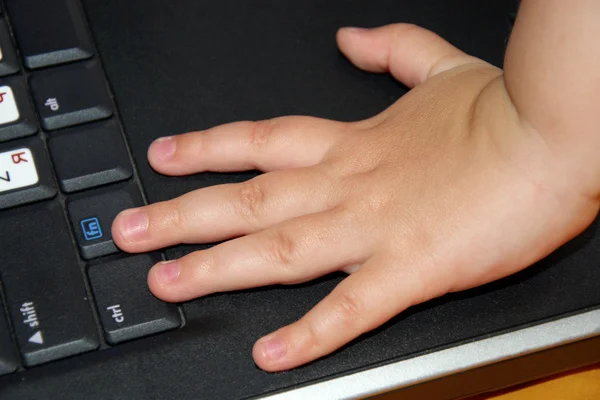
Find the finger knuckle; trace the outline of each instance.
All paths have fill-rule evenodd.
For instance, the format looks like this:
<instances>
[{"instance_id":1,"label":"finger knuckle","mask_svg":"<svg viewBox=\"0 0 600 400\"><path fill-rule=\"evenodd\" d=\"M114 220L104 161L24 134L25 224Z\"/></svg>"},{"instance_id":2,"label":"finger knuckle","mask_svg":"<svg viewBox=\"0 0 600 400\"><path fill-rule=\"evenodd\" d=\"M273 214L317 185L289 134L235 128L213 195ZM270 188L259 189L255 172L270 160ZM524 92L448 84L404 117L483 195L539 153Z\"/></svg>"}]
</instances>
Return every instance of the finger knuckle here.
<instances>
[{"instance_id":1,"label":"finger knuckle","mask_svg":"<svg viewBox=\"0 0 600 400\"><path fill-rule=\"evenodd\" d=\"M345 291L339 295L335 302L334 311L337 317L344 325L357 328L358 327L365 326L365 309L363 301L358 294L352 291Z\"/></svg>"},{"instance_id":2,"label":"finger knuckle","mask_svg":"<svg viewBox=\"0 0 600 400\"><path fill-rule=\"evenodd\" d=\"M195 275L202 275L203 277L214 274L216 267L217 263L209 250L195 252L191 262L188 266L192 268Z\"/></svg>"},{"instance_id":3,"label":"finger knuckle","mask_svg":"<svg viewBox=\"0 0 600 400\"><path fill-rule=\"evenodd\" d=\"M362 215L371 218L375 216L389 216L391 208L393 204L393 197L388 193L376 190L374 191L361 191L361 193L367 193L367 194L356 197L353 202L353 207L358 215Z\"/></svg>"},{"instance_id":4,"label":"finger knuckle","mask_svg":"<svg viewBox=\"0 0 600 400\"><path fill-rule=\"evenodd\" d=\"M285 273L283 279L287 279L294 275L294 269L295 261L298 257L298 247L296 241L294 240L285 233L281 232L277 232L272 234L269 240L266 241L267 245L266 254L270 262Z\"/></svg>"},{"instance_id":5,"label":"finger knuckle","mask_svg":"<svg viewBox=\"0 0 600 400\"><path fill-rule=\"evenodd\" d=\"M417 25L413 23L403 23L397 25L400 27L399 31L404 31L404 33L413 31L417 30L419 31L423 28L421 28Z\"/></svg>"},{"instance_id":6,"label":"finger knuckle","mask_svg":"<svg viewBox=\"0 0 600 400\"><path fill-rule=\"evenodd\" d=\"M399 23L393 25L393 39L396 44L404 42L408 42L409 43L413 40L417 39L421 35L426 35L430 33L429 31L423 28L418 25L411 23Z\"/></svg>"},{"instance_id":7,"label":"finger knuckle","mask_svg":"<svg viewBox=\"0 0 600 400\"><path fill-rule=\"evenodd\" d=\"M308 352L319 351L326 347L327 339L323 334L321 330L319 330L315 323L308 318L302 318L298 323L298 330L303 333L304 339L303 341L305 345Z\"/></svg>"},{"instance_id":8,"label":"finger knuckle","mask_svg":"<svg viewBox=\"0 0 600 400\"><path fill-rule=\"evenodd\" d=\"M186 230L185 226L185 222L188 218L183 217L182 213L183 214L181 206L177 203L172 209L170 215L172 227L173 225L179 232L184 233Z\"/></svg>"},{"instance_id":9,"label":"finger knuckle","mask_svg":"<svg viewBox=\"0 0 600 400\"><path fill-rule=\"evenodd\" d=\"M256 223L263 211L266 196L264 186L255 180L251 180L240 185L234 205L237 210L237 213L247 221L252 223Z\"/></svg>"},{"instance_id":10,"label":"finger knuckle","mask_svg":"<svg viewBox=\"0 0 600 400\"><path fill-rule=\"evenodd\" d=\"M209 130L202 132L187 133L185 134L173 136L171 140L176 140L175 152L174 156L177 156L183 158L188 154L206 154L208 150L210 150L208 145L210 141L210 137L213 136L213 129L209 129Z\"/></svg>"},{"instance_id":11,"label":"finger knuckle","mask_svg":"<svg viewBox=\"0 0 600 400\"><path fill-rule=\"evenodd\" d=\"M178 289L183 293L186 293L186 296L191 298L214 291L213 283L214 285L214 280L218 273L217 269L219 264L216 261L210 250L206 250L193 253L180 259L181 266L182 282Z\"/></svg>"},{"instance_id":12,"label":"finger knuckle","mask_svg":"<svg viewBox=\"0 0 600 400\"><path fill-rule=\"evenodd\" d=\"M363 201L362 206L367 214L368 215L372 215L387 214L388 209L389 211L391 201L390 196L384 193L373 193L366 197Z\"/></svg>"},{"instance_id":13,"label":"finger knuckle","mask_svg":"<svg viewBox=\"0 0 600 400\"><path fill-rule=\"evenodd\" d=\"M185 232L185 223L187 219L185 218L183 209L183 201L180 199L174 199L174 200L157 203L152 207L154 208L150 219L156 223L174 230L180 233Z\"/></svg>"},{"instance_id":14,"label":"finger knuckle","mask_svg":"<svg viewBox=\"0 0 600 400\"><path fill-rule=\"evenodd\" d=\"M367 181L375 176L380 172L385 153L384 146L380 146L372 141L366 140L366 136L355 135L346 139L336 148L335 153L329 157L326 164L335 174L336 180L351 180L355 182ZM359 157L357 157L356 149L362 149Z\"/></svg>"},{"instance_id":15,"label":"finger knuckle","mask_svg":"<svg viewBox=\"0 0 600 400\"><path fill-rule=\"evenodd\" d=\"M250 123L249 136L249 141L252 148L256 150L260 150L266 147L270 141L274 131L277 124L276 120L262 120L260 121L255 121Z\"/></svg>"}]
</instances>

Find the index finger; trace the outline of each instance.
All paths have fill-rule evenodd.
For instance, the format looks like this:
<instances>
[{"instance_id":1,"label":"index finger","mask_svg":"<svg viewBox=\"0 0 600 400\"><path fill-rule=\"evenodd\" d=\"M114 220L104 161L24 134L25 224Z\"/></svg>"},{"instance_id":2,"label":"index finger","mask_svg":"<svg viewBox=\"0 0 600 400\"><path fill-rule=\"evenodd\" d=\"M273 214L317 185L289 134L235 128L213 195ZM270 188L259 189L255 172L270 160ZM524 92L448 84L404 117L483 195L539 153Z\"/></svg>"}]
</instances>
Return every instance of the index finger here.
<instances>
[{"instance_id":1,"label":"index finger","mask_svg":"<svg viewBox=\"0 0 600 400\"><path fill-rule=\"evenodd\" d=\"M310 117L294 116L254 122L250 121L235 122L211 128L204 131L193 132L159 139L153 142L148 151L148 158L151 165L156 171L168 175L184 175L207 171L226 172L257 169L265 172L274 170L312 166L320 162L331 147L341 136L345 129L345 123Z\"/></svg>"}]
</instances>

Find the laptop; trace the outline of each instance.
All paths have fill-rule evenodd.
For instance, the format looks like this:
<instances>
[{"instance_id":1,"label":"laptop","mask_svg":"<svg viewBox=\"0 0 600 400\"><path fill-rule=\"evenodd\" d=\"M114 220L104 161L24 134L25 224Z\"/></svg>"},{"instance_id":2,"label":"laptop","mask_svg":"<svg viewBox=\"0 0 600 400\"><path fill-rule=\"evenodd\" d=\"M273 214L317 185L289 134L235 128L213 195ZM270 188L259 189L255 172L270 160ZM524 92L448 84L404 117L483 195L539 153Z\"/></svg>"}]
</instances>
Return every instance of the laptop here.
<instances>
[{"instance_id":1,"label":"laptop","mask_svg":"<svg viewBox=\"0 0 600 400\"><path fill-rule=\"evenodd\" d=\"M151 296L146 284L146 272L156 261L178 257L211 244L178 246L147 254L131 255L119 252L111 239L111 221L122 209L169 199L198 188L250 179L257 173L206 173L177 178L158 175L148 165L145 152L154 138L240 120L256 120L295 113L347 121L363 119L382 111L407 91L388 76L363 73L352 66L336 49L334 35L339 26L377 26L395 22L412 22L431 29L467 52L500 66L516 8L516 1L422 0L237 1L172 0L3 0L0 9L0 399L131 399L360 398L399 389L406 398L455 398L486 391L600 360L600 235L597 223L549 257L523 272L482 287L436 299L410 309L329 356L287 372L267 373L256 367L250 354L253 343L262 336L301 317L344 277L338 273L299 286L276 286L209 296L182 304L166 304Z\"/></svg>"}]
</instances>

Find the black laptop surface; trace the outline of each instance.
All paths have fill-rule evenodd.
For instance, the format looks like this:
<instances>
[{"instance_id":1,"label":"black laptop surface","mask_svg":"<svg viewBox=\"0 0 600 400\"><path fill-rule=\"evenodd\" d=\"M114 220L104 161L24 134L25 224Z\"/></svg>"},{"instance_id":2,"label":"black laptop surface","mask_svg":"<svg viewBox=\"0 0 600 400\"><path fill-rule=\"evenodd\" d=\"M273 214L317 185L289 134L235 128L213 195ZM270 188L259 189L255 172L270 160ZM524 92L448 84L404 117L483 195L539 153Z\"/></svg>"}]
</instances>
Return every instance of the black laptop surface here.
<instances>
[{"instance_id":1,"label":"black laptop surface","mask_svg":"<svg viewBox=\"0 0 600 400\"><path fill-rule=\"evenodd\" d=\"M160 253L132 256L117 252L109 236L112 219L122 208L169 199L200 187L249 179L255 173L205 174L179 178L166 177L153 172L146 161L146 151L153 138L239 120L255 120L290 114L311 115L348 121L369 117L385 109L407 91L390 77L357 71L335 48L335 32L341 26L376 26L396 22L413 22L435 31L465 51L500 66L516 6L514 1L422 0L237 1L171 0L4 0L0 17L0 180L0 399L239 399L277 394L292 398L361 396L410 383L401 379L403 372L417 377L419 364L400 364L491 340L500 345L497 359L512 352L511 332L526 332L547 341L539 349L600 334L600 237L596 224L547 259L517 275L474 290L447 296L411 309L328 357L288 372L269 374L255 367L251 355L252 343L263 335L297 319L333 289L343 276L334 275L297 287L273 287L210 296L181 305L167 305L150 296L145 281L148 268L160 258L176 258L202 246L177 246ZM342 382L343 377L364 378L365 389L301 392L315 383ZM373 386L366 373L395 364L398 375L386 375L386 383ZM445 353L446 375L475 366ZM537 326L557 326L567 320L561 339L551 336L558 331L526 331ZM411 382L423 382L441 363L436 362ZM476 349L481 364L485 354Z\"/></svg>"}]
</instances>

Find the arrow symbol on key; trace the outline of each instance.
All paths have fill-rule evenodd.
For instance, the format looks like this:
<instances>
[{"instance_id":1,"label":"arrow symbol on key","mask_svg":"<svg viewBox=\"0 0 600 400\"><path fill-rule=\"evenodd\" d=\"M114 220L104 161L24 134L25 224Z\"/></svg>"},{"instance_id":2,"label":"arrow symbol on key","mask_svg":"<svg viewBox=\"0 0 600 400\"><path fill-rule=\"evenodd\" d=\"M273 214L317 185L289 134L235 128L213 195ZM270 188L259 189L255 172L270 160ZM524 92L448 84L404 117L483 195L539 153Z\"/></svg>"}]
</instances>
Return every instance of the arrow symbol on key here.
<instances>
[{"instance_id":1,"label":"arrow symbol on key","mask_svg":"<svg viewBox=\"0 0 600 400\"><path fill-rule=\"evenodd\" d=\"M43 339L41 331L39 331L34 334L34 335L30 337L28 341L34 343L39 344L43 344Z\"/></svg>"},{"instance_id":2,"label":"arrow symbol on key","mask_svg":"<svg viewBox=\"0 0 600 400\"><path fill-rule=\"evenodd\" d=\"M7 181L5 182L10 182L10 176L9 171L5 171L5 176L0 176L0 180Z\"/></svg>"}]
</instances>

